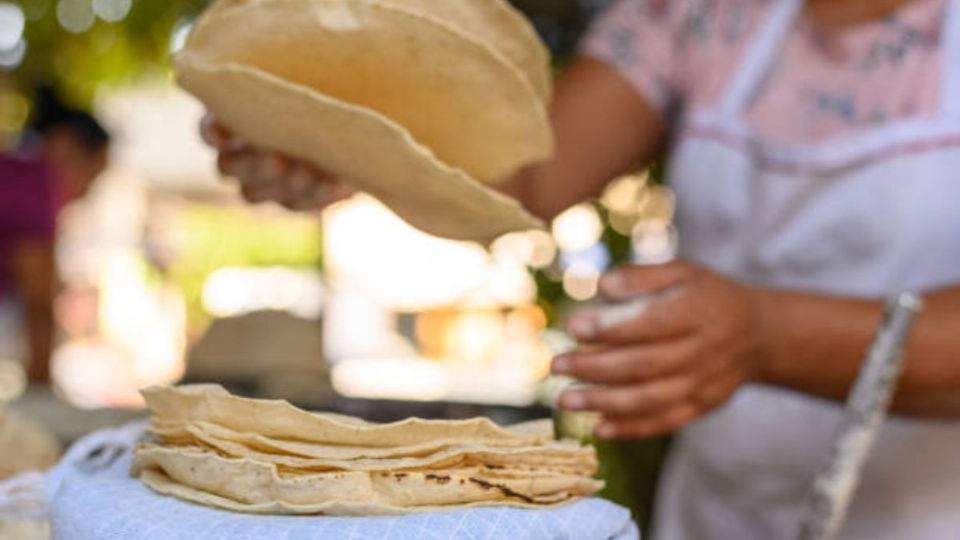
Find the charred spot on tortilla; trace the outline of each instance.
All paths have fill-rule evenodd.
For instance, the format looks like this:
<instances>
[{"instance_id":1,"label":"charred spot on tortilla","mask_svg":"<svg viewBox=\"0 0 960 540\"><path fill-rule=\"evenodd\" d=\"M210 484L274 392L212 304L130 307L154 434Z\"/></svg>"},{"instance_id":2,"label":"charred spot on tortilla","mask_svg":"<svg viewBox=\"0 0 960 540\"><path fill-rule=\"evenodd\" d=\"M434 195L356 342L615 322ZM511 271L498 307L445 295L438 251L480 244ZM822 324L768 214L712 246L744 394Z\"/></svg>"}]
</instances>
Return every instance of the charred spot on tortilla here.
<instances>
[{"instance_id":1,"label":"charred spot on tortilla","mask_svg":"<svg viewBox=\"0 0 960 540\"><path fill-rule=\"evenodd\" d=\"M451 479L451 477L447 475L428 474L424 477L428 480L432 480L442 485L449 483Z\"/></svg>"},{"instance_id":2,"label":"charred spot on tortilla","mask_svg":"<svg viewBox=\"0 0 960 540\"><path fill-rule=\"evenodd\" d=\"M484 489L487 490L495 489L501 492L504 496L518 498L530 504L535 504L536 502L534 499L528 496L517 492L501 484L496 484L480 479L471 477L469 480Z\"/></svg>"}]
</instances>

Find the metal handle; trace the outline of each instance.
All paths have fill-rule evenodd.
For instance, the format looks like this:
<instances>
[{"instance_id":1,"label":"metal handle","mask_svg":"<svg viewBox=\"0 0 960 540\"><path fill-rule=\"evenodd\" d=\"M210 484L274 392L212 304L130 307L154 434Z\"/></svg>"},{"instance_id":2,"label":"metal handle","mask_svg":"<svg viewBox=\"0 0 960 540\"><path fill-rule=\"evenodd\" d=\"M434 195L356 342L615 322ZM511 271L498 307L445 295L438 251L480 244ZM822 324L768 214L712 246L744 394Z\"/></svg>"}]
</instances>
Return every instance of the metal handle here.
<instances>
[{"instance_id":1,"label":"metal handle","mask_svg":"<svg viewBox=\"0 0 960 540\"><path fill-rule=\"evenodd\" d=\"M842 424L828 460L815 481L798 536L799 540L830 540L836 536L844 522L852 498L859 483L860 474L893 398L903 365L903 350L912 327L923 306L922 300L913 294L905 293L891 301L885 318L868 353L863 367L848 399Z\"/></svg>"}]
</instances>

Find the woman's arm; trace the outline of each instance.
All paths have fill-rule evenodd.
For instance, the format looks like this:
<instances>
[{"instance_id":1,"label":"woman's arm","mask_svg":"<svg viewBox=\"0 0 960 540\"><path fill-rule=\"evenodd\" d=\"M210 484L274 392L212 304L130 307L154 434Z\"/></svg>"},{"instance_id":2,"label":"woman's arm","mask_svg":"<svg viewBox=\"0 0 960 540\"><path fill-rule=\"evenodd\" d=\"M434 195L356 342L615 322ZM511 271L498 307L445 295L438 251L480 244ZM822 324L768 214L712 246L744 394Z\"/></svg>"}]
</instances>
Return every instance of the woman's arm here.
<instances>
[{"instance_id":1,"label":"woman's arm","mask_svg":"<svg viewBox=\"0 0 960 540\"><path fill-rule=\"evenodd\" d=\"M523 205L541 218L551 219L571 206L598 195L613 178L650 163L661 149L665 140L666 130L663 118L618 72L604 63L588 58L578 58L559 79L550 112L557 143L557 150L553 159L529 168L499 188L522 201Z\"/></svg>"},{"instance_id":2,"label":"woman's arm","mask_svg":"<svg viewBox=\"0 0 960 540\"><path fill-rule=\"evenodd\" d=\"M884 311L884 303L833 298L824 296L772 291L754 291L752 295L757 306L763 359L758 376L763 382L834 400L844 400L857 373ZM906 352L906 363L894 410L902 414L932 417L960 418L960 286L931 294L926 297L926 307L913 331Z\"/></svg>"},{"instance_id":3,"label":"woman's arm","mask_svg":"<svg viewBox=\"0 0 960 540\"><path fill-rule=\"evenodd\" d=\"M53 344L55 323L54 322L53 305L56 288L56 277L53 242L45 239L25 242L18 246L13 255L12 264L18 290L18 296L22 299L24 316L30 354L29 377L32 382L45 383L50 382L50 360Z\"/></svg>"},{"instance_id":4,"label":"woman's arm","mask_svg":"<svg viewBox=\"0 0 960 540\"><path fill-rule=\"evenodd\" d=\"M655 157L665 140L665 124L658 111L621 75L612 68L595 60L583 58L575 61L559 80L550 113L557 141L557 150L552 160L529 167L497 188L517 198L534 213L543 218L549 219L575 204L600 193L606 184L619 175L646 164ZM336 179L303 164L245 146L216 124L208 121L203 128L204 139L220 152L219 164L221 171L239 180L244 198L255 203L274 201L296 210L313 210L330 204L348 193L349 189Z\"/></svg>"},{"instance_id":5,"label":"woman's arm","mask_svg":"<svg viewBox=\"0 0 960 540\"><path fill-rule=\"evenodd\" d=\"M836 401L844 400L860 368L884 312L884 302L845 299L823 295L751 289L708 270L688 264L678 263L657 267L625 267L603 278L602 291L611 300L628 300L645 293L660 293L658 299L631 320L606 326L595 311L584 311L571 319L570 332L591 347L557 358L553 371L603 386L593 389L567 392L560 401L567 408L602 412L606 420L597 430L603 437L646 437L673 431L723 405L744 383L768 384ZM894 413L923 417L960 419L960 286L928 294L926 308L913 331L906 353L906 369L895 400Z\"/></svg>"}]
</instances>

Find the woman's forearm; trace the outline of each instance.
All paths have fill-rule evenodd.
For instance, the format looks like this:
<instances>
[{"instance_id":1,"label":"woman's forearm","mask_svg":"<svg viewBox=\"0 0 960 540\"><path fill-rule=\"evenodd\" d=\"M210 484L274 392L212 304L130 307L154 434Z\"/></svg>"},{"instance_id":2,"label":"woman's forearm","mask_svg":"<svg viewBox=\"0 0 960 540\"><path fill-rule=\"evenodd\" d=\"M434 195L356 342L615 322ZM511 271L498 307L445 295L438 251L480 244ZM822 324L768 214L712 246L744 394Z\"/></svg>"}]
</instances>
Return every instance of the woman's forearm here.
<instances>
[{"instance_id":1,"label":"woman's forearm","mask_svg":"<svg viewBox=\"0 0 960 540\"><path fill-rule=\"evenodd\" d=\"M533 213L544 219L551 219L573 205L596 196L615 177L647 164L657 155L665 136L665 126L660 114L613 68L594 60L582 58L575 61L557 82L555 98L550 108L550 115L556 138L556 151L552 160L525 169L513 179L498 188L516 198Z\"/></svg>"},{"instance_id":2,"label":"woman's forearm","mask_svg":"<svg viewBox=\"0 0 960 540\"><path fill-rule=\"evenodd\" d=\"M753 292L761 334L761 381L767 383L838 401L845 398L860 369L863 360L883 315L884 302L841 299L815 295L761 290ZM960 418L960 287L930 294L926 299L926 306L913 331L906 350L906 364L894 407L895 413L927 417Z\"/></svg>"},{"instance_id":3,"label":"woman's forearm","mask_svg":"<svg viewBox=\"0 0 960 540\"><path fill-rule=\"evenodd\" d=\"M48 383L50 376L50 360L55 330L53 305L56 288L56 276L53 245L51 240L39 240L24 243L15 250L12 261L18 288L18 293L24 305L25 322L30 352L29 376L33 382Z\"/></svg>"}]
</instances>

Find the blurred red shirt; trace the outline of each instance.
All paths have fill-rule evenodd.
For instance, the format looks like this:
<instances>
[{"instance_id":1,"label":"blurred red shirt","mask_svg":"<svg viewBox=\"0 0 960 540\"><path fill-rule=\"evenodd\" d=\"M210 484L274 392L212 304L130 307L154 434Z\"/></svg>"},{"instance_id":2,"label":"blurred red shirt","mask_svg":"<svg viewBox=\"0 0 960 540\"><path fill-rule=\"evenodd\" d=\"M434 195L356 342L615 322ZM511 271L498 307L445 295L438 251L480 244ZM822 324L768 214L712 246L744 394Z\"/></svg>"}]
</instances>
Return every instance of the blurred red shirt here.
<instances>
[{"instance_id":1,"label":"blurred red shirt","mask_svg":"<svg viewBox=\"0 0 960 540\"><path fill-rule=\"evenodd\" d=\"M60 205L59 188L52 170L42 160L24 155L0 155L0 299L8 299L14 292L12 258L18 246L26 242L35 241L52 241L55 234L57 213Z\"/></svg>"}]
</instances>

